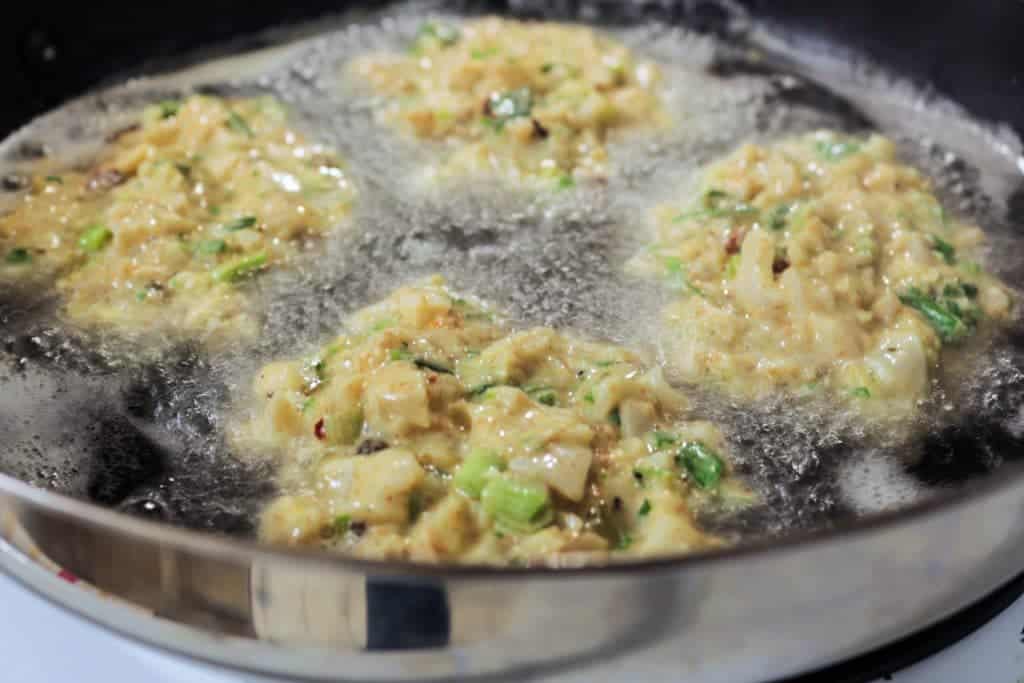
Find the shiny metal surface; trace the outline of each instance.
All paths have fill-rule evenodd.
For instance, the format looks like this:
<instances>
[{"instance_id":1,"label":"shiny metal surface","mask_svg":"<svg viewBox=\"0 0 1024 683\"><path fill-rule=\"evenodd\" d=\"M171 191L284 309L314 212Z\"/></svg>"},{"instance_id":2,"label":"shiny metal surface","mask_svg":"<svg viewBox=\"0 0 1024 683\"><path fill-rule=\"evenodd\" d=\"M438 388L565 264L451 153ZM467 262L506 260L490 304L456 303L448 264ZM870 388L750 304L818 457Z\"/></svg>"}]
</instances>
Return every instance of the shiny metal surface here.
<instances>
[{"instance_id":1,"label":"shiny metal surface","mask_svg":"<svg viewBox=\"0 0 1024 683\"><path fill-rule=\"evenodd\" d=\"M1018 474L1004 469L1004 476L972 494L945 504L934 503L840 532L700 557L611 568L567 571L453 569L384 565L275 549L168 528L53 495L0 475L0 496L5 544L0 559L3 569L43 595L123 634L194 657L269 674L336 680L416 680L491 675L582 681L619 680L727 682L764 681L813 669L862 652L920 628L977 600L1024 567L1024 499ZM69 583L24 550L27 537L44 556L110 596Z\"/></svg>"}]
</instances>

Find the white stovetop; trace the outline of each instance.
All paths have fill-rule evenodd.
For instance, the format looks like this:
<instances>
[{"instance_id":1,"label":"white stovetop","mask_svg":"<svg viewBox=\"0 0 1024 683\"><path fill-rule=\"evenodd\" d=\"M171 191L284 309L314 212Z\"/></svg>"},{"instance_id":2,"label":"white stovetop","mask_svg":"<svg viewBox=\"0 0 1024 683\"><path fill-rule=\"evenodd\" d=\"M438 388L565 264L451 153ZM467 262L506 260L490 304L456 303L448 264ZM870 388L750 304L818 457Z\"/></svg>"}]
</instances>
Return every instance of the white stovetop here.
<instances>
[{"instance_id":1,"label":"white stovetop","mask_svg":"<svg viewBox=\"0 0 1024 683\"><path fill-rule=\"evenodd\" d=\"M0 604L4 608L0 623L0 680L12 683L114 683L122 681L158 683L266 683L267 679L218 669L188 661L127 640L86 622L33 595L7 577L0 574ZM1024 683L1024 601L1023 597L988 624L952 647L909 669L895 672L891 679L897 683Z\"/></svg>"}]
</instances>

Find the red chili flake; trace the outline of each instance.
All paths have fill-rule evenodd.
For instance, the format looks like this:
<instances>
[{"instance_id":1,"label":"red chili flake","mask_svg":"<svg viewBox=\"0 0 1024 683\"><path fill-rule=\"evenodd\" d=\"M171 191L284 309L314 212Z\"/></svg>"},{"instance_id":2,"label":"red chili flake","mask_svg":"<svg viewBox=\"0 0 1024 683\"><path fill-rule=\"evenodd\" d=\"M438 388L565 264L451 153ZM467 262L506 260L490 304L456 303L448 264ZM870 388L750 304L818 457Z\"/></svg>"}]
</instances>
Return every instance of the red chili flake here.
<instances>
[{"instance_id":1,"label":"red chili flake","mask_svg":"<svg viewBox=\"0 0 1024 683\"><path fill-rule=\"evenodd\" d=\"M58 573L58 577L68 582L73 584L78 582L78 577L69 571L65 569L61 569Z\"/></svg>"},{"instance_id":2,"label":"red chili flake","mask_svg":"<svg viewBox=\"0 0 1024 683\"><path fill-rule=\"evenodd\" d=\"M732 230L725 244L725 252L730 255L740 252L741 238L740 232L736 230Z\"/></svg>"},{"instance_id":3,"label":"red chili flake","mask_svg":"<svg viewBox=\"0 0 1024 683\"><path fill-rule=\"evenodd\" d=\"M787 259L783 258L776 258L773 262L772 267L773 273L777 275L785 271L790 265Z\"/></svg>"},{"instance_id":4,"label":"red chili flake","mask_svg":"<svg viewBox=\"0 0 1024 683\"><path fill-rule=\"evenodd\" d=\"M324 417L320 417L314 426L314 434L317 439L322 440L326 439L325 422Z\"/></svg>"}]
</instances>

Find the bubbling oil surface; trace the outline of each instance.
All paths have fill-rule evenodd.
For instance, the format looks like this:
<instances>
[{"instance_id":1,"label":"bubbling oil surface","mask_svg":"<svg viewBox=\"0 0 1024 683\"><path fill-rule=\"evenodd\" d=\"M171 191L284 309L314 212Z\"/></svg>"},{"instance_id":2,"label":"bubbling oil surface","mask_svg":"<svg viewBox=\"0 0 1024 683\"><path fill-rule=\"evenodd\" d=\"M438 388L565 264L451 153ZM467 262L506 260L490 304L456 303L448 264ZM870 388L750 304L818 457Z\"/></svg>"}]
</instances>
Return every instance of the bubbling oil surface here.
<instances>
[{"instance_id":1,"label":"bubbling oil surface","mask_svg":"<svg viewBox=\"0 0 1024 683\"><path fill-rule=\"evenodd\" d=\"M266 316L261 336L252 343L219 353L152 340L123 340L74 329L58 317L59 304L39 289L8 287L0 302L3 342L0 382L0 471L52 490L192 528L246 534L272 489L270 467L228 451L223 438L233 399L245 395L256 367L272 357L315 347L340 329L345 315L418 277L442 272L455 288L482 298L505 312L514 325L551 325L645 349L657 360L652 342L663 293L622 273L624 260L648 237L647 207L680 195L701 166L745 140L765 141L822 127L851 131L878 130L896 140L904 158L930 174L945 205L984 226L992 244L989 266L1016 287L1024 283L1024 251L1018 248L1024 190L1020 142L1007 130L975 122L953 105L860 61L791 52L755 26L750 41L767 49L751 58L751 49L658 23L606 29L642 55L662 63L668 108L677 124L662 133L625 135L609 148L617 169L606 183L582 184L568 191L528 192L480 178L434 190L421 182L419 170L437 150L380 127L373 121L374 95L345 75L347 61L368 51L404 49L426 14L458 21L423 3L405 3L375 15L335 19L316 28L316 35L250 55L231 55L156 78L137 79L76 100L34 121L0 145L0 174L84 162L145 103L196 91L232 94L270 93L288 105L297 128L339 149L360 191L351 228L312 245L298 268L268 275L247 285ZM719 421L730 435L737 468L765 502L743 514L707 520L721 530L752 536L827 525L841 519L902 507L989 473L1020 450L1024 430L1024 332L1017 325L994 340L954 356L919 418L901 425L873 426L818 399L778 398L751 406L696 387L693 416ZM40 143L48 149L46 160L35 159Z\"/></svg>"}]
</instances>

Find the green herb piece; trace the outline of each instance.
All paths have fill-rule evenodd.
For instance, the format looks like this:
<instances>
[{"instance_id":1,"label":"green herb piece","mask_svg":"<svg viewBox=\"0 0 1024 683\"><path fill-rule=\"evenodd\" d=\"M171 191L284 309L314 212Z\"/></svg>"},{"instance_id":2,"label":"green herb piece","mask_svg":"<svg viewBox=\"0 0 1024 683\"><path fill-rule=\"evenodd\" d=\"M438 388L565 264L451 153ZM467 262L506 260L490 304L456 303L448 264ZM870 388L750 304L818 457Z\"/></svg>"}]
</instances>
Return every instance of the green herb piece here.
<instances>
[{"instance_id":1,"label":"green herb piece","mask_svg":"<svg viewBox=\"0 0 1024 683\"><path fill-rule=\"evenodd\" d=\"M699 209L679 214L673 218L673 222L682 222L688 220L701 218L706 219L739 217L756 215L760 212L755 207L742 203L732 207L705 209Z\"/></svg>"},{"instance_id":2,"label":"green herb piece","mask_svg":"<svg viewBox=\"0 0 1024 683\"><path fill-rule=\"evenodd\" d=\"M180 112L181 103L179 100L167 99L158 103L159 110L161 119L167 119L175 116Z\"/></svg>"},{"instance_id":3,"label":"green herb piece","mask_svg":"<svg viewBox=\"0 0 1024 683\"><path fill-rule=\"evenodd\" d=\"M398 323L392 319L382 319L375 322L371 327L371 331L377 332L393 327Z\"/></svg>"},{"instance_id":4,"label":"green herb piece","mask_svg":"<svg viewBox=\"0 0 1024 683\"><path fill-rule=\"evenodd\" d=\"M349 515L339 515L334 520L332 524L332 530L335 535L344 535L350 529L351 519Z\"/></svg>"},{"instance_id":5,"label":"green herb piece","mask_svg":"<svg viewBox=\"0 0 1024 683\"><path fill-rule=\"evenodd\" d=\"M428 370L439 373L446 374L454 374L454 371L446 366L427 359L418 358L413 361L416 366L417 367L422 370Z\"/></svg>"},{"instance_id":6,"label":"green herb piece","mask_svg":"<svg viewBox=\"0 0 1024 683\"><path fill-rule=\"evenodd\" d=\"M415 523L423 511L426 505L423 495L420 491L413 491L410 495L407 503L408 509L408 523L413 524Z\"/></svg>"},{"instance_id":7,"label":"green herb piece","mask_svg":"<svg viewBox=\"0 0 1024 683\"><path fill-rule=\"evenodd\" d=\"M435 39L441 46L448 47L454 45L461 39L461 31L457 27L444 23L429 21L423 23L418 30L417 39L417 44L424 39Z\"/></svg>"},{"instance_id":8,"label":"green herb piece","mask_svg":"<svg viewBox=\"0 0 1024 683\"><path fill-rule=\"evenodd\" d=\"M948 265L952 265L956 263L955 248L952 244L935 235L931 235L932 243L932 249L940 254Z\"/></svg>"},{"instance_id":9,"label":"green herb piece","mask_svg":"<svg viewBox=\"0 0 1024 683\"><path fill-rule=\"evenodd\" d=\"M478 60L488 59L498 54L498 50L492 47L491 48L481 49L472 49L470 53L471 58Z\"/></svg>"},{"instance_id":10,"label":"green herb piece","mask_svg":"<svg viewBox=\"0 0 1024 683\"><path fill-rule=\"evenodd\" d=\"M583 397L584 401L591 404L595 403L595 398L594 394L592 390L589 390Z\"/></svg>"},{"instance_id":11,"label":"green herb piece","mask_svg":"<svg viewBox=\"0 0 1024 683\"><path fill-rule=\"evenodd\" d=\"M575 181L574 177L570 174L563 174L558 177L557 184L558 189L567 189L571 188L575 186Z\"/></svg>"},{"instance_id":12,"label":"green herb piece","mask_svg":"<svg viewBox=\"0 0 1024 683\"><path fill-rule=\"evenodd\" d=\"M688 291L702 297L704 296L704 292L689 280L686 269L679 258L675 257L667 257L664 259L666 270L666 276L672 286L677 289L684 291Z\"/></svg>"},{"instance_id":13,"label":"green herb piece","mask_svg":"<svg viewBox=\"0 0 1024 683\"><path fill-rule=\"evenodd\" d=\"M698 487L705 489L712 489L720 482L724 469L724 463L715 451L701 441L683 443L676 456L677 464L685 468L693 478Z\"/></svg>"},{"instance_id":14,"label":"green herb piece","mask_svg":"<svg viewBox=\"0 0 1024 683\"><path fill-rule=\"evenodd\" d=\"M526 87L500 93L493 93L488 100L487 110L489 118L503 123L518 117L528 116L532 110L533 98L531 90Z\"/></svg>"},{"instance_id":15,"label":"green herb piece","mask_svg":"<svg viewBox=\"0 0 1024 683\"><path fill-rule=\"evenodd\" d=\"M514 479L504 476L499 476L490 479L483 489L480 497L483 509L495 519L499 529L520 533L531 533L549 524L554 519L547 488L544 484Z\"/></svg>"},{"instance_id":16,"label":"green herb piece","mask_svg":"<svg viewBox=\"0 0 1024 683\"><path fill-rule=\"evenodd\" d=\"M390 351L389 357L391 361L413 361L413 356L406 348L395 348Z\"/></svg>"},{"instance_id":17,"label":"green herb piece","mask_svg":"<svg viewBox=\"0 0 1024 683\"><path fill-rule=\"evenodd\" d=\"M232 220L224 224L223 229L228 232L235 232L251 228L256 225L257 221L256 217L252 216L244 216Z\"/></svg>"},{"instance_id":18,"label":"green herb piece","mask_svg":"<svg viewBox=\"0 0 1024 683\"><path fill-rule=\"evenodd\" d=\"M148 296L148 292L143 289L136 292L135 297L137 301L141 302L146 300Z\"/></svg>"},{"instance_id":19,"label":"green herb piece","mask_svg":"<svg viewBox=\"0 0 1024 683\"><path fill-rule=\"evenodd\" d=\"M453 484L460 492L473 499L479 499L485 487L490 479L500 473L504 468L504 463L493 451L475 450L467 457L453 475Z\"/></svg>"},{"instance_id":20,"label":"green herb piece","mask_svg":"<svg viewBox=\"0 0 1024 683\"><path fill-rule=\"evenodd\" d=\"M731 280L735 278L738 271L740 256L739 254L732 254L726 261L724 271L724 275L725 279Z\"/></svg>"},{"instance_id":21,"label":"green herb piece","mask_svg":"<svg viewBox=\"0 0 1024 683\"><path fill-rule=\"evenodd\" d=\"M652 506L648 499L645 498L642 503L637 512L638 517L645 517L651 512Z\"/></svg>"},{"instance_id":22,"label":"green herb piece","mask_svg":"<svg viewBox=\"0 0 1024 683\"><path fill-rule=\"evenodd\" d=\"M497 385L493 383L484 383L470 388L468 391L470 397L477 397L482 396L488 392L489 390Z\"/></svg>"},{"instance_id":23,"label":"green herb piece","mask_svg":"<svg viewBox=\"0 0 1024 683\"><path fill-rule=\"evenodd\" d=\"M215 216L219 216L221 212L221 207L216 205L208 206L208 211L211 215Z\"/></svg>"},{"instance_id":24,"label":"green herb piece","mask_svg":"<svg viewBox=\"0 0 1024 683\"><path fill-rule=\"evenodd\" d=\"M960 265L963 270L969 274L974 275L980 275L982 271L981 265L976 262L961 262Z\"/></svg>"},{"instance_id":25,"label":"green herb piece","mask_svg":"<svg viewBox=\"0 0 1024 683\"><path fill-rule=\"evenodd\" d=\"M540 71L545 74L550 73L554 69L555 65L551 62L547 62L541 66Z\"/></svg>"},{"instance_id":26,"label":"green herb piece","mask_svg":"<svg viewBox=\"0 0 1024 683\"><path fill-rule=\"evenodd\" d=\"M830 162L835 162L843 159L858 152L861 148L860 144L850 141L839 141L835 142L825 141L819 141L815 144L815 148L819 156L823 159Z\"/></svg>"},{"instance_id":27,"label":"green herb piece","mask_svg":"<svg viewBox=\"0 0 1024 683\"><path fill-rule=\"evenodd\" d=\"M47 175L44 179L46 183L63 184L63 178L58 175Z\"/></svg>"},{"instance_id":28,"label":"green herb piece","mask_svg":"<svg viewBox=\"0 0 1024 683\"><path fill-rule=\"evenodd\" d=\"M866 399L871 397L871 392L867 387L861 386L852 389L850 393L853 397Z\"/></svg>"},{"instance_id":29,"label":"green herb piece","mask_svg":"<svg viewBox=\"0 0 1024 683\"><path fill-rule=\"evenodd\" d=\"M945 305L937 301L917 288L910 288L906 293L899 296L900 301L905 305L918 311L937 333L944 343L956 343L962 340L971 333L971 328L958 313L948 305L952 302L947 301Z\"/></svg>"},{"instance_id":30,"label":"green herb piece","mask_svg":"<svg viewBox=\"0 0 1024 683\"><path fill-rule=\"evenodd\" d=\"M113 233L106 227L100 224L97 224L90 227L80 236L78 244L84 250L88 252L97 252L104 248L113 237Z\"/></svg>"},{"instance_id":31,"label":"green herb piece","mask_svg":"<svg viewBox=\"0 0 1024 683\"><path fill-rule=\"evenodd\" d=\"M680 440L674 434L662 431L654 431L651 435L650 443L655 451L661 450L669 446L675 445Z\"/></svg>"},{"instance_id":32,"label":"green herb piece","mask_svg":"<svg viewBox=\"0 0 1024 683\"><path fill-rule=\"evenodd\" d=\"M527 387L523 390L535 401L541 404L549 406L554 406L558 404L557 395L553 389L549 387Z\"/></svg>"},{"instance_id":33,"label":"green herb piece","mask_svg":"<svg viewBox=\"0 0 1024 683\"><path fill-rule=\"evenodd\" d=\"M771 230L778 231L784 230L788 224L788 217L792 208L792 204L786 203L778 206L773 210L769 218L769 227Z\"/></svg>"},{"instance_id":34,"label":"green herb piece","mask_svg":"<svg viewBox=\"0 0 1024 683\"><path fill-rule=\"evenodd\" d=\"M237 133L244 135L249 138L254 137L254 132L245 119L236 112L231 111L226 122L228 128Z\"/></svg>"},{"instance_id":35,"label":"green herb piece","mask_svg":"<svg viewBox=\"0 0 1024 683\"><path fill-rule=\"evenodd\" d=\"M611 360L604 360L602 361L597 361L594 365L599 368L605 368L610 367L619 363L621 361Z\"/></svg>"},{"instance_id":36,"label":"green herb piece","mask_svg":"<svg viewBox=\"0 0 1024 683\"><path fill-rule=\"evenodd\" d=\"M215 239L213 240L204 240L197 243L195 249L197 253L210 255L217 254L224 252L226 248L226 244L225 240Z\"/></svg>"},{"instance_id":37,"label":"green herb piece","mask_svg":"<svg viewBox=\"0 0 1024 683\"><path fill-rule=\"evenodd\" d=\"M267 257L265 252L259 252L254 254L241 257L225 264L213 270L212 276L215 281L222 282L236 282L256 273L266 265L267 261Z\"/></svg>"},{"instance_id":38,"label":"green herb piece","mask_svg":"<svg viewBox=\"0 0 1024 683\"><path fill-rule=\"evenodd\" d=\"M30 252L25 248L17 247L9 250L5 257L5 262L9 264L24 264L30 262L32 258Z\"/></svg>"},{"instance_id":39,"label":"green herb piece","mask_svg":"<svg viewBox=\"0 0 1024 683\"><path fill-rule=\"evenodd\" d=\"M617 427L621 427L621 415L618 406L611 411L608 418L609 422Z\"/></svg>"},{"instance_id":40,"label":"green herb piece","mask_svg":"<svg viewBox=\"0 0 1024 683\"><path fill-rule=\"evenodd\" d=\"M619 536L615 548L618 550L625 550L629 548L632 544L633 540L630 534L626 532L622 532Z\"/></svg>"},{"instance_id":41,"label":"green herb piece","mask_svg":"<svg viewBox=\"0 0 1024 683\"><path fill-rule=\"evenodd\" d=\"M315 404L316 400L313 396L305 399L301 405L300 409L302 413L305 413Z\"/></svg>"}]
</instances>

